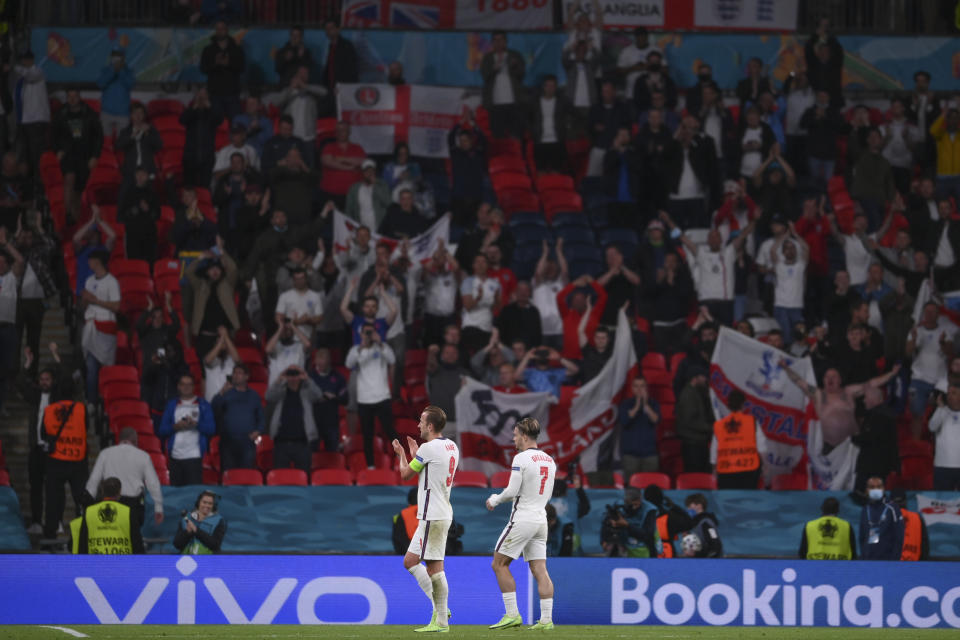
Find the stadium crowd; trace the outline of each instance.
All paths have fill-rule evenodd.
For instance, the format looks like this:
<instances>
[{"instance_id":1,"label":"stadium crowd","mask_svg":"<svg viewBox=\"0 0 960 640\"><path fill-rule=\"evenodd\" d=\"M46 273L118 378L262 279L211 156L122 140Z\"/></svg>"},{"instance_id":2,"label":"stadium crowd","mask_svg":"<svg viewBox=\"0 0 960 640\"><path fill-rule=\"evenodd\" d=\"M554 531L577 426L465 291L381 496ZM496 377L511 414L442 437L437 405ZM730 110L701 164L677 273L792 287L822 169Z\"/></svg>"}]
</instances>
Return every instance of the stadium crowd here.
<instances>
[{"instance_id":1,"label":"stadium crowd","mask_svg":"<svg viewBox=\"0 0 960 640\"><path fill-rule=\"evenodd\" d=\"M594 379L611 356L618 312L628 313L640 369L618 411L618 449L602 466L629 486L632 474L711 472L718 461L706 378L719 327L729 327L814 363L819 388L798 381L816 400L825 429L852 436L860 448L855 489L863 495L872 475L904 488L960 490L960 357L955 356L958 314L944 307L944 295L959 289L960 98L937 93L936 79L918 69L913 89L869 106L850 101L842 91L843 51L824 21L784 85L775 86L761 60L751 60L736 87L719 87L704 62L693 87L676 86L667 56L643 28L608 68L600 27L582 15L571 22L563 59L567 84L550 75L529 84L522 56L499 31L481 62L482 102L449 131L449 163L417 159L402 142L390 158L372 158L351 137L351 124L333 119L335 86L358 80L356 50L334 21L327 22L328 50L311 52L297 26L275 58L280 87L243 87L244 49L214 15L214 35L200 57L207 82L186 105L174 98L132 102L137 77L118 48L100 74L98 101L67 86L64 102L50 97L42 69L27 50L10 70L17 106L15 136L0 138L0 403L15 375L33 411L29 427L32 524L55 533L69 481L76 500L86 479L86 430L73 424L80 415L118 438L131 428L162 484L241 484L278 483L397 483L388 444L399 434L416 434L414 417L428 400L456 422L454 397L468 375L507 393L553 392ZM45 300L57 297L64 303L78 358L49 369L38 369ZM450 237L423 266L411 262L409 242L447 211L453 213ZM348 246L336 246L332 227L338 211L355 224ZM55 403L72 409L80 376L84 401L71 416L45 410ZM403 84L403 68L394 62L385 81ZM63 433L84 443L66 448Z\"/></svg>"}]
</instances>

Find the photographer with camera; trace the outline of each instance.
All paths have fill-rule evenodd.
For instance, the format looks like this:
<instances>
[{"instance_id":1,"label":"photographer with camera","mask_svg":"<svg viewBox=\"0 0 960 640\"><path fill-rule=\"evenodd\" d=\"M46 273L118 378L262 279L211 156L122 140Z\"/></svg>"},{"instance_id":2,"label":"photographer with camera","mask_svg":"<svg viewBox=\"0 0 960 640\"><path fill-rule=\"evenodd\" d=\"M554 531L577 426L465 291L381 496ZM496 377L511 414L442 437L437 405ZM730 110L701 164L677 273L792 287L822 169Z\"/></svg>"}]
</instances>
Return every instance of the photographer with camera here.
<instances>
[{"instance_id":1,"label":"photographer with camera","mask_svg":"<svg viewBox=\"0 0 960 640\"><path fill-rule=\"evenodd\" d=\"M277 329L265 346L265 351L268 357L268 373L271 383L275 382L290 367L302 368L306 366L308 352L311 346L310 337L294 321L291 317L287 316L278 321ZM268 398L268 406L270 402Z\"/></svg>"},{"instance_id":2,"label":"photographer with camera","mask_svg":"<svg viewBox=\"0 0 960 640\"><path fill-rule=\"evenodd\" d=\"M353 375L356 379L358 411L364 439L364 451L368 468L374 468L375 462L374 451L375 419L379 418L384 435L388 442L397 438L393 423L390 384L390 369L395 363L395 356L390 346L384 342L374 320L367 320L361 330L361 342L353 346L347 354L345 365L353 371Z\"/></svg>"},{"instance_id":3,"label":"photographer with camera","mask_svg":"<svg viewBox=\"0 0 960 640\"><path fill-rule=\"evenodd\" d=\"M652 504L644 500L641 490L630 487L625 490L624 504L607 505L601 530L601 544L608 557L655 558L662 554L662 546L657 527L657 508Z\"/></svg>"},{"instance_id":4,"label":"photographer with camera","mask_svg":"<svg viewBox=\"0 0 960 640\"><path fill-rule=\"evenodd\" d=\"M314 404L323 398L323 393L302 367L291 365L276 378L266 392L267 404L274 407L269 426L269 433L275 444L274 451L274 468L281 469L293 466L309 474L311 466L311 454L317 447L319 436L313 411Z\"/></svg>"},{"instance_id":5,"label":"photographer with camera","mask_svg":"<svg viewBox=\"0 0 960 640\"><path fill-rule=\"evenodd\" d=\"M227 526L226 520L217 511L217 500L219 496L210 491L204 491L199 494L192 512L183 511L172 545L184 555L201 555L219 553Z\"/></svg>"},{"instance_id":6,"label":"photographer with camera","mask_svg":"<svg viewBox=\"0 0 960 640\"><path fill-rule=\"evenodd\" d=\"M687 510L676 504L663 494L663 490L657 484L651 484L643 489L644 499L656 507L658 514L656 521L658 533L662 544L661 558L675 558L677 554L674 544L680 537L682 533L691 530L695 524Z\"/></svg>"}]
</instances>

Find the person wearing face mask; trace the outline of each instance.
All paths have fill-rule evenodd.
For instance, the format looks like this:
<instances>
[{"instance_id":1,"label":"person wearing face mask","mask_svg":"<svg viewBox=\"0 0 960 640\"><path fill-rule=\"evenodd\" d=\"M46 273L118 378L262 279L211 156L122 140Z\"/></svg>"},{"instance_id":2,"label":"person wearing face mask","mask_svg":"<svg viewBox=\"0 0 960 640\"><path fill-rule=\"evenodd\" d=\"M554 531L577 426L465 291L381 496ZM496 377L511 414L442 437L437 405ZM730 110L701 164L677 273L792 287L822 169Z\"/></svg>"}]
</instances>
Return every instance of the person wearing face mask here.
<instances>
[{"instance_id":1,"label":"person wearing face mask","mask_svg":"<svg viewBox=\"0 0 960 640\"><path fill-rule=\"evenodd\" d=\"M607 509L601 531L601 544L608 557L655 558L662 554L662 544L656 522L658 513L657 508L651 503L645 500L640 489L630 487L625 490L623 507L614 513Z\"/></svg>"},{"instance_id":2,"label":"person wearing face mask","mask_svg":"<svg viewBox=\"0 0 960 640\"><path fill-rule=\"evenodd\" d=\"M691 552L684 551L684 555L688 557L697 557L718 558L723 557L723 546L718 530L718 521L716 516L707 510L708 505L706 497L700 493L695 493L687 497L685 501L687 512L694 522L691 532L699 538L701 543L699 551Z\"/></svg>"},{"instance_id":3,"label":"person wearing face mask","mask_svg":"<svg viewBox=\"0 0 960 640\"><path fill-rule=\"evenodd\" d=\"M863 507L859 527L859 543L862 559L867 560L899 560L902 552L904 533L904 521L899 506L885 498L884 479L876 475L868 479L866 485L869 500Z\"/></svg>"}]
</instances>

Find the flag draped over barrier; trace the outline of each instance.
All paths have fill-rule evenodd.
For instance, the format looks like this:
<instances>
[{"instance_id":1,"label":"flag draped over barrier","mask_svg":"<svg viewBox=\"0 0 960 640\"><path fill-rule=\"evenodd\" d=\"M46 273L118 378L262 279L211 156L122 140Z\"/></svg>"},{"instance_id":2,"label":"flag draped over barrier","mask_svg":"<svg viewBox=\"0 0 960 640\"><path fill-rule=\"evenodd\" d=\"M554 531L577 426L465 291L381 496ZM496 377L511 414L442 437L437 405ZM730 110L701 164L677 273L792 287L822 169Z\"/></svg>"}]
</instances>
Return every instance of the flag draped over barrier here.
<instances>
[{"instance_id":1,"label":"flag draped over barrier","mask_svg":"<svg viewBox=\"0 0 960 640\"><path fill-rule=\"evenodd\" d=\"M462 464L464 469L484 471L489 474L508 469L513 454L512 427L514 422L527 415L538 418L542 427L540 447L562 465L578 457L584 471L595 471L599 463L613 461L615 442L614 436L617 414L617 403L621 398L636 362L629 322L621 310L611 357L598 375L582 387L564 387L559 400L548 393L503 394L469 378L456 397L457 423L461 441Z\"/></svg>"},{"instance_id":2,"label":"flag draped over barrier","mask_svg":"<svg viewBox=\"0 0 960 640\"><path fill-rule=\"evenodd\" d=\"M441 241L449 243L450 215L446 214L436 221L426 232L408 240L408 256L412 264L420 264L430 259ZM334 229L334 254L346 252L357 229L360 224L338 211L334 211L333 225ZM395 249L400 243L396 240L371 232L371 245L382 242Z\"/></svg>"},{"instance_id":3,"label":"flag draped over barrier","mask_svg":"<svg viewBox=\"0 0 960 640\"><path fill-rule=\"evenodd\" d=\"M811 385L816 385L813 367L809 358L798 359L771 346L727 328L721 328L711 362L710 391L715 415L719 419L728 414L727 397L736 388L746 396L745 410L755 416L768 440L768 449L764 462L765 477L768 482L773 476L803 470L808 462L810 467L811 483L814 488L842 490L852 488L855 463L859 450L849 438L833 448L825 447L821 426L813 406L813 400L791 381L780 364L781 360Z\"/></svg>"}]
</instances>

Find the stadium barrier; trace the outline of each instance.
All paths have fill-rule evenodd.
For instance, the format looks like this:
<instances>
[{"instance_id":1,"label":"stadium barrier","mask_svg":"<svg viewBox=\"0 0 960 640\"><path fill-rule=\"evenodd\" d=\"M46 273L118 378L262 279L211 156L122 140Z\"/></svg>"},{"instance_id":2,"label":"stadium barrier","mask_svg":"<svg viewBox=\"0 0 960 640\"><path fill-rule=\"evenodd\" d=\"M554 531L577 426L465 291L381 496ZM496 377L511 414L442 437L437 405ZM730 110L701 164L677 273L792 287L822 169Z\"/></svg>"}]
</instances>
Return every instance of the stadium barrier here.
<instances>
[{"instance_id":1,"label":"stadium barrier","mask_svg":"<svg viewBox=\"0 0 960 640\"><path fill-rule=\"evenodd\" d=\"M421 624L429 618L431 608L398 558L359 556L300 556L98 557L0 556L0 621L7 624ZM551 559L548 565L556 588L554 620L559 624L902 627L911 628L960 628L960 578L954 563L812 562L760 560L679 560ZM454 624L491 624L502 615L502 603L488 558L448 558L446 566ZM516 564L518 606L527 621L537 616L536 585L520 562Z\"/></svg>"}]
</instances>

